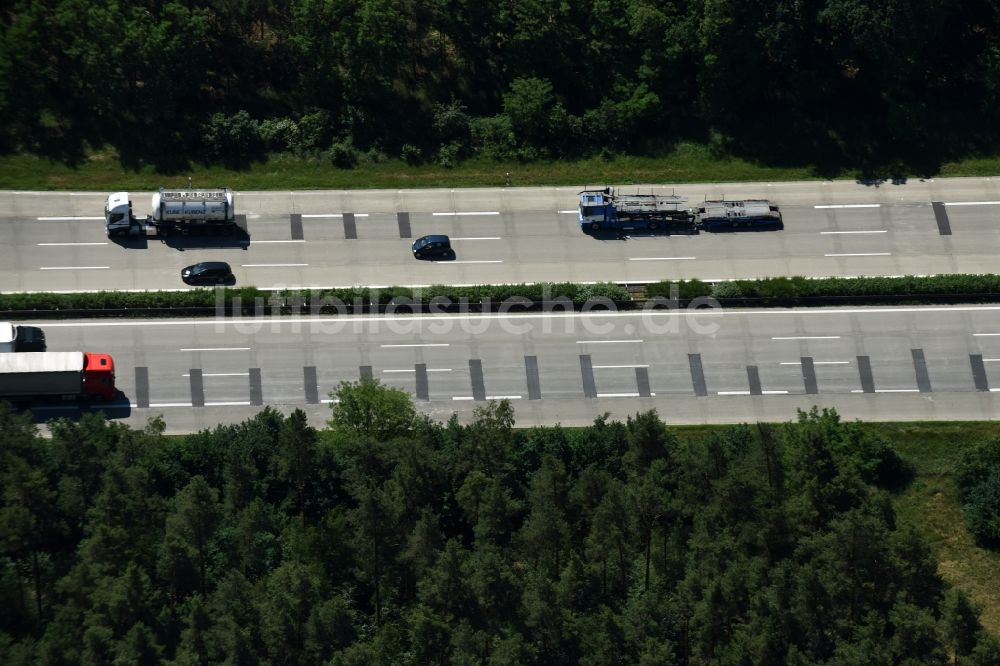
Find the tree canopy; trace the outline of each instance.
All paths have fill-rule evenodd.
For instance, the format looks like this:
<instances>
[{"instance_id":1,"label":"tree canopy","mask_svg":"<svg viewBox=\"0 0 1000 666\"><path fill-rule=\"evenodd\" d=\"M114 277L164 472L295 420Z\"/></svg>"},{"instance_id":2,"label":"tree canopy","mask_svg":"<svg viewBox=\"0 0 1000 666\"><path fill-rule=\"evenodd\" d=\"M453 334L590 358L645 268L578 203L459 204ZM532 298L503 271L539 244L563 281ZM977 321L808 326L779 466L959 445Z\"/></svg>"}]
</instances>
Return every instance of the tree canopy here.
<instances>
[{"instance_id":1,"label":"tree canopy","mask_svg":"<svg viewBox=\"0 0 1000 666\"><path fill-rule=\"evenodd\" d=\"M249 421L181 437L165 437L159 420L140 432L95 416L52 422L50 438L40 437L30 419L0 405L0 658L3 664L424 663L885 663L993 663L999 643L980 628L978 609L961 593L944 585L926 540L909 525L898 524L886 492L904 482L907 468L890 445L829 411L802 413L794 423L733 427L684 444L652 411L621 422L599 419L590 428L516 428L508 402L483 406L469 425L418 420L381 441L369 432L315 431L298 410L286 416L267 408ZM371 383L341 387L340 395L361 390L381 405L390 390Z\"/></svg>"},{"instance_id":2,"label":"tree canopy","mask_svg":"<svg viewBox=\"0 0 1000 666\"><path fill-rule=\"evenodd\" d=\"M999 141L1000 13L986 0L870 3L865 0L626 0L622 2L516 2L364 0L263 0L259 2L11 0L0 16L0 148L52 155L71 162L82 159L88 146L114 146L125 164L178 168L193 161L238 165L272 151L325 155L338 166L352 166L363 153L376 160L387 156L449 164L468 155L525 159L656 151L686 139L709 143L717 150L771 163L932 168L942 159L996 150Z\"/></svg>"}]
</instances>

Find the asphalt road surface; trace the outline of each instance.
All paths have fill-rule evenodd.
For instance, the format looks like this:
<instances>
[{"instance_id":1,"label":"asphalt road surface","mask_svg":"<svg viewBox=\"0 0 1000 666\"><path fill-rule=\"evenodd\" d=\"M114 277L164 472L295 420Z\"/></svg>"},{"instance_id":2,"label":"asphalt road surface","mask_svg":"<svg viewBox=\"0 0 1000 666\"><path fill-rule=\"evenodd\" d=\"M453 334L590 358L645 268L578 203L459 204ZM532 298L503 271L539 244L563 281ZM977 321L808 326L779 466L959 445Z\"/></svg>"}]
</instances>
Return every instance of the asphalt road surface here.
<instances>
[{"instance_id":1,"label":"asphalt road surface","mask_svg":"<svg viewBox=\"0 0 1000 666\"><path fill-rule=\"evenodd\" d=\"M846 417L870 420L993 419L1000 389L1000 306L953 306L933 307L667 311L590 314L570 313L329 317L278 317L258 320L208 319L193 320L36 322L46 329L50 350L88 350L113 354L122 398L106 408L111 416L139 426L152 415L163 414L170 432L184 432L243 419L269 404L285 411L301 406L317 426L329 415L329 393L339 382L370 376L411 393L419 409L440 420L457 412L464 421L488 400L506 398L514 403L519 424L585 424L606 412L617 418L653 407L670 423L704 423L792 419L797 408L834 406ZM71 407L47 404L36 411L40 418L78 413Z\"/></svg>"},{"instance_id":2,"label":"asphalt road surface","mask_svg":"<svg viewBox=\"0 0 1000 666\"><path fill-rule=\"evenodd\" d=\"M185 289L178 276L182 266L204 260L227 260L234 268L238 284L268 288L370 285L478 284L496 282L577 281L641 282L669 278L725 279L783 275L834 276L996 272L1000 230L1000 181L989 177L863 184L850 181L625 187L621 190L685 194L693 205L707 198L768 198L782 207L784 231L595 237L581 232L576 218L577 188L531 188L371 191L236 192L236 207L247 236L178 238L122 243L111 242L103 231L103 207L107 193L0 192L0 291ZM455 261L415 261L410 252L411 240L427 233L450 234L457 255ZM132 193L138 213L145 213L150 193Z\"/></svg>"}]
</instances>

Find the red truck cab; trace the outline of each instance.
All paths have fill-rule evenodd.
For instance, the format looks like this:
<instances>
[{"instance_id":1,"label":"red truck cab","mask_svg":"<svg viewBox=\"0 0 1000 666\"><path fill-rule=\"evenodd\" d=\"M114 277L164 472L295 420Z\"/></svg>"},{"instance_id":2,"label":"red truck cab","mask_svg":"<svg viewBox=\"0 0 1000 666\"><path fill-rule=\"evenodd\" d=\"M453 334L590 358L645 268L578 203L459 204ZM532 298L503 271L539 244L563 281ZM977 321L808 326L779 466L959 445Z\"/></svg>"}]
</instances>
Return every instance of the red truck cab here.
<instances>
[{"instance_id":1,"label":"red truck cab","mask_svg":"<svg viewBox=\"0 0 1000 666\"><path fill-rule=\"evenodd\" d=\"M107 400L113 399L116 395L114 362L110 354L84 352L83 383L82 393L84 397L89 397Z\"/></svg>"}]
</instances>

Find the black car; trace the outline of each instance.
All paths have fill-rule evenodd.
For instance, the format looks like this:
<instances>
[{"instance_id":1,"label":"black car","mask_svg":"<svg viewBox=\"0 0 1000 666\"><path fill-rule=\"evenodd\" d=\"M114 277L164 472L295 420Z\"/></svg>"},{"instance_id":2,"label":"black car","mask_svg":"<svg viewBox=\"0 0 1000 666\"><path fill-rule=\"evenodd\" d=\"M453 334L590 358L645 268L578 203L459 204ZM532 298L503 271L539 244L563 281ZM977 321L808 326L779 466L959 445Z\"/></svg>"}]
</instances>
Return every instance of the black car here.
<instances>
[{"instance_id":1,"label":"black car","mask_svg":"<svg viewBox=\"0 0 1000 666\"><path fill-rule=\"evenodd\" d=\"M21 352L44 352L47 348L46 339L43 329L33 326L26 326L22 325L17 327L18 331L15 343L15 350Z\"/></svg>"},{"instance_id":2,"label":"black car","mask_svg":"<svg viewBox=\"0 0 1000 666\"><path fill-rule=\"evenodd\" d=\"M446 235L427 235L415 240L412 245L412 251L415 258L420 259L439 257L453 257L453 251L450 244L450 238Z\"/></svg>"},{"instance_id":3,"label":"black car","mask_svg":"<svg viewBox=\"0 0 1000 666\"><path fill-rule=\"evenodd\" d=\"M181 272L181 278L185 283L194 285L215 284L228 284L236 280L228 263L222 262L201 262L184 268Z\"/></svg>"}]
</instances>

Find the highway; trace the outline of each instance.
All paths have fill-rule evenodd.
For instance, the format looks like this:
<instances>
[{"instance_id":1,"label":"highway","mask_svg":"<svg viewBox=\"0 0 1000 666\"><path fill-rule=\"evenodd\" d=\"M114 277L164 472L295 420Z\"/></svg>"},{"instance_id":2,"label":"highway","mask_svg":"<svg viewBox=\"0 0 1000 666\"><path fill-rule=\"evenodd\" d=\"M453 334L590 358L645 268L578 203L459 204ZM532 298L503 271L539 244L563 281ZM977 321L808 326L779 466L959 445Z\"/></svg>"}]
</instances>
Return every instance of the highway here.
<instances>
[{"instance_id":1,"label":"highway","mask_svg":"<svg viewBox=\"0 0 1000 666\"><path fill-rule=\"evenodd\" d=\"M694 204L707 198L769 198L780 206L786 223L784 231L595 237L582 233L576 220L577 188L517 188L452 190L236 192L236 206L247 237L206 237L115 243L105 237L102 218L106 193L0 191L0 291L40 291L180 289L179 269L203 259L230 262L240 284L267 288L381 285L477 284L494 282L593 281L639 282L671 278L725 279L783 275L836 276L995 272L1000 235L1000 179L958 178L869 185L849 181L624 187L620 190L683 194ZM455 261L420 262L411 258L411 239L430 233L450 234L457 254ZM144 214L150 192L132 194L137 211Z\"/></svg>"},{"instance_id":2,"label":"highway","mask_svg":"<svg viewBox=\"0 0 1000 666\"><path fill-rule=\"evenodd\" d=\"M1000 389L1000 306L843 308L787 310L663 310L655 312L376 316L307 318L160 320L95 320L35 322L46 329L50 350L90 350L113 354L122 398L107 408L110 416L140 427L152 415L163 414L170 432L186 432L244 419L268 404L284 411L301 406L316 426L329 415L329 393L339 382L369 376L410 393L421 411L443 421L456 411L463 421L490 399L510 398L520 424L586 424L605 412L619 418L653 407L670 423L709 423L792 419L797 408L835 406L845 417L869 420L986 419L995 417ZM51 404L36 410L40 418L77 413L71 408Z\"/></svg>"}]
</instances>

